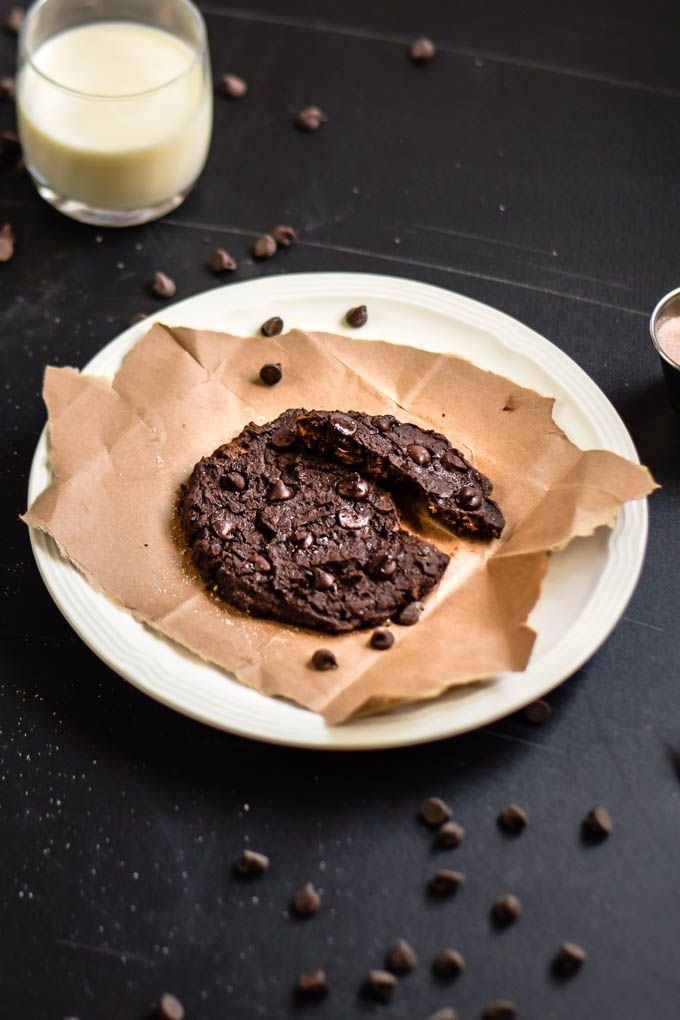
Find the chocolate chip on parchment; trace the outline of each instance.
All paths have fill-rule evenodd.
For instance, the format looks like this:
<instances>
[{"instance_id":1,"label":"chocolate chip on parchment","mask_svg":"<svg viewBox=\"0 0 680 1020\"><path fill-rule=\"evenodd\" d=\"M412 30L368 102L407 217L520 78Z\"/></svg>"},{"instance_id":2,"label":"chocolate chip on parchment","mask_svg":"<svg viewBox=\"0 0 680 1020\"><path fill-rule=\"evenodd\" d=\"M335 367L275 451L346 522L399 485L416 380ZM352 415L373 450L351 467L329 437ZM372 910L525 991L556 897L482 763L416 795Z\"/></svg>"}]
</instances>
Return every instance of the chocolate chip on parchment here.
<instances>
[{"instance_id":1,"label":"chocolate chip on parchment","mask_svg":"<svg viewBox=\"0 0 680 1020\"><path fill-rule=\"evenodd\" d=\"M436 835L435 841L438 846L446 848L453 848L458 847L465 837L465 829L458 823L454 821L449 821L444 823L438 831Z\"/></svg>"},{"instance_id":2,"label":"chocolate chip on parchment","mask_svg":"<svg viewBox=\"0 0 680 1020\"><path fill-rule=\"evenodd\" d=\"M252 249L253 255L259 259L264 259L272 257L276 253L277 247L275 239L269 234L265 233L256 238L253 244Z\"/></svg>"},{"instance_id":3,"label":"chocolate chip on parchment","mask_svg":"<svg viewBox=\"0 0 680 1020\"><path fill-rule=\"evenodd\" d=\"M259 376L260 380L266 385L271 386L278 384L281 380L283 376L282 366L281 363L267 363L260 368Z\"/></svg>"},{"instance_id":4,"label":"chocolate chip on parchment","mask_svg":"<svg viewBox=\"0 0 680 1020\"><path fill-rule=\"evenodd\" d=\"M268 498L273 501L286 501L293 497L293 491L284 483L282 479L277 479L271 487L268 494Z\"/></svg>"},{"instance_id":5,"label":"chocolate chip on parchment","mask_svg":"<svg viewBox=\"0 0 680 1020\"><path fill-rule=\"evenodd\" d=\"M389 630L383 629L378 629L371 635L370 644L371 647L377 650L388 650L394 645L394 636Z\"/></svg>"},{"instance_id":6,"label":"chocolate chip on parchment","mask_svg":"<svg viewBox=\"0 0 680 1020\"><path fill-rule=\"evenodd\" d=\"M424 466L430 463L431 459L431 454L426 448L417 444L412 444L407 447L406 451L411 460L416 464L420 466Z\"/></svg>"},{"instance_id":7,"label":"chocolate chip on parchment","mask_svg":"<svg viewBox=\"0 0 680 1020\"><path fill-rule=\"evenodd\" d=\"M450 1007L446 1007L439 1010L432 1014L429 1020L460 1020L458 1012L454 1009Z\"/></svg>"},{"instance_id":8,"label":"chocolate chip on parchment","mask_svg":"<svg viewBox=\"0 0 680 1020\"><path fill-rule=\"evenodd\" d=\"M234 864L234 872L240 876L247 877L256 877L262 875L269 867L270 862L267 856L258 852L246 849L239 857Z\"/></svg>"},{"instance_id":9,"label":"chocolate chip on parchment","mask_svg":"<svg viewBox=\"0 0 680 1020\"><path fill-rule=\"evenodd\" d=\"M418 960L417 955L414 950L406 940L400 938L395 941L386 954L386 965L389 970L397 974L406 974L411 972L417 966Z\"/></svg>"},{"instance_id":10,"label":"chocolate chip on parchment","mask_svg":"<svg viewBox=\"0 0 680 1020\"><path fill-rule=\"evenodd\" d=\"M268 337L272 337L278 335L282 332L284 324L282 318L278 316L273 316L264 322L261 326L260 331L263 336Z\"/></svg>"},{"instance_id":11,"label":"chocolate chip on parchment","mask_svg":"<svg viewBox=\"0 0 680 1020\"><path fill-rule=\"evenodd\" d=\"M294 995L300 998L317 1000L322 998L328 993L329 989L326 975L323 969L317 968L312 970L303 972L298 978L294 988Z\"/></svg>"},{"instance_id":12,"label":"chocolate chip on parchment","mask_svg":"<svg viewBox=\"0 0 680 1020\"><path fill-rule=\"evenodd\" d=\"M157 1020L184 1020L185 1014L184 1006L176 996L170 993L164 993L160 999L156 1011Z\"/></svg>"},{"instance_id":13,"label":"chocolate chip on parchment","mask_svg":"<svg viewBox=\"0 0 680 1020\"><path fill-rule=\"evenodd\" d=\"M510 804L503 808L497 817L497 824L506 834L517 835L523 831L528 822L528 817L524 809L515 804Z\"/></svg>"},{"instance_id":14,"label":"chocolate chip on parchment","mask_svg":"<svg viewBox=\"0 0 680 1020\"><path fill-rule=\"evenodd\" d=\"M367 309L366 305L360 305L350 309L346 312L345 319L346 324L353 328L359 328L365 325L368 319Z\"/></svg>"},{"instance_id":15,"label":"chocolate chip on parchment","mask_svg":"<svg viewBox=\"0 0 680 1020\"><path fill-rule=\"evenodd\" d=\"M409 55L412 61L418 63L423 63L432 60L436 53L436 49L434 44L430 37L422 36L413 40L409 49Z\"/></svg>"},{"instance_id":16,"label":"chocolate chip on parchment","mask_svg":"<svg viewBox=\"0 0 680 1020\"><path fill-rule=\"evenodd\" d=\"M464 486L458 491L457 500L465 509L473 510L479 508L482 502L482 496L478 489L471 486Z\"/></svg>"},{"instance_id":17,"label":"chocolate chip on parchment","mask_svg":"<svg viewBox=\"0 0 680 1020\"><path fill-rule=\"evenodd\" d=\"M302 110L296 115L295 124L298 129L307 132L316 132L328 119L325 113L317 106L311 106Z\"/></svg>"},{"instance_id":18,"label":"chocolate chip on parchment","mask_svg":"<svg viewBox=\"0 0 680 1020\"><path fill-rule=\"evenodd\" d=\"M513 1003L509 1000L495 1000L487 1004L482 1015L482 1020L514 1020L517 1016L517 1010Z\"/></svg>"},{"instance_id":19,"label":"chocolate chip on parchment","mask_svg":"<svg viewBox=\"0 0 680 1020\"><path fill-rule=\"evenodd\" d=\"M412 626L419 622L424 607L421 602L413 601L403 608L396 618L396 622L403 626Z\"/></svg>"},{"instance_id":20,"label":"chocolate chip on parchment","mask_svg":"<svg viewBox=\"0 0 680 1020\"><path fill-rule=\"evenodd\" d=\"M176 292L176 285L173 279L161 271L156 271L149 285L151 293L155 296L162 299L168 299L174 296Z\"/></svg>"},{"instance_id":21,"label":"chocolate chip on parchment","mask_svg":"<svg viewBox=\"0 0 680 1020\"><path fill-rule=\"evenodd\" d=\"M613 828L613 821L607 810L601 806L594 806L585 817L582 824L582 831L585 837L591 840L596 841L602 840L609 836Z\"/></svg>"},{"instance_id":22,"label":"chocolate chip on parchment","mask_svg":"<svg viewBox=\"0 0 680 1020\"><path fill-rule=\"evenodd\" d=\"M442 898L452 896L464 881L464 876L461 872L453 871L446 869L441 869L434 874L428 885L428 889L433 896Z\"/></svg>"},{"instance_id":23,"label":"chocolate chip on parchment","mask_svg":"<svg viewBox=\"0 0 680 1020\"><path fill-rule=\"evenodd\" d=\"M550 717L552 713L552 709L547 701L540 699L524 707L524 715L527 721L535 725L539 725L545 723Z\"/></svg>"},{"instance_id":24,"label":"chocolate chip on parchment","mask_svg":"<svg viewBox=\"0 0 680 1020\"><path fill-rule=\"evenodd\" d=\"M423 803L420 809L420 818L430 827L437 827L448 821L452 816L452 811L449 805L443 799L436 797L429 797Z\"/></svg>"},{"instance_id":25,"label":"chocolate chip on parchment","mask_svg":"<svg viewBox=\"0 0 680 1020\"><path fill-rule=\"evenodd\" d=\"M237 264L234 258L224 248L217 248L210 257L209 262L209 266L212 271L217 274L229 271L233 271L237 269Z\"/></svg>"},{"instance_id":26,"label":"chocolate chip on parchment","mask_svg":"<svg viewBox=\"0 0 680 1020\"><path fill-rule=\"evenodd\" d=\"M522 913L522 906L520 900L512 894L504 894L495 901L492 910L492 915L494 920L498 925L507 926L518 920Z\"/></svg>"},{"instance_id":27,"label":"chocolate chip on parchment","mask_svg":"<svg viewBox=\"0 0 680 1020\"><path fill-rule=\"evenodd\" d=\"M286 225L277 225L271 233L271 234L277 245L286 248L291 247L297 240L297 232L292 226Z\"/></svg>"},{"instance_id":28,"label":"chocolate chip on parchment","mask_svg":"<svg viewBox=\"0 0 680 1020\"><path fill-rule=\"evenodd\" d=\"M12 230L11 224L7 223L0 228L0 262L8 262L12 257L14 253L14 236Z\"/></svg>"},{"instance_id":29,"label":"chocolate chip on parchment","mask_svg":"<svg viewBox=\"0 0 680 1020\"><path fill-rule=\"evenodd\" d=\"M570 942L564 942L561 946L552 963L552 970L555 975L562 978L567 978L573 976L581 967L587 959L587 955L583 948L577 944Z\"/></svg>"},{"instance_id":30,"label":"chocolate chip on parchment","mask_svg":"<svg viewBox=\"0 0 680 1020\"><path fill-rule=\"evenodd\" d=\"M390 1001L397 986L397 979L391 972L384 970L371 970L368 975L364 984L364 988L367 995L376 1000L385 1003Z\"/></svg>"},{"instance_id":31,"label":"chocolate chip on parchment","mask_svg":"<svg viewBox=\"0 0 680 1020\"><path fill-rule=\"evenodd\" d=\"M247 94L248 88L247 83L240 77L230 73L222 74L221 83L221 90L222 94L231 99L238 99L242 98Z\"/></svg>"},{"instance_id":32,"label":"chocolate chip on parchment","mask_svg":"<svg viewBox=\"0 0 680 1020\"><path fill-rule=\"evenodd\" d=\"M0 99L5 98L11 101L14 101L16 96L15 89L15 82L14 78L7 76L2 76L0 79Z\"/></svg>"},{"instance_id":33,"label":"chocolate chip on parchment","mask_svg":"<svg viewBox=\"0 0 680 1020\"><path fill-rule=\"evenodd\" d=\"M338 668L338 663L335 654L331 651L327 649L319 649L314 652L311 660L311 664L314 669L321 671L326 671Z\"/></svg>"},{"instance_id":34,"label":"chocolate chip on parchment","mask_svg":"<svg viewBox=\"0 0 680 1020\"><path fill-rule=\"evenodd\" d=\"M432 969L434 974L442 980L452 980L459 976L463 970L465 965L464 958L460 952L451 948L444 948L434 958L432 962Z\"/></svg>"},{"instance_id":35,"label":"chocolate chip on parchment","mask_svg":"<svg viewBox=\"0 0 680 1020\"><path fill-rule=\"evenodd\" d=\"M6 16L4 23L5 30L11 34L17 34L21 29L25 16L25 12L24 8L18 6L14 6L9 11Z\"/></svg>"},{"instance_id":36,"label":"chocolate chip on parchment","mask_svg":"<svg viewBox=\"0 0 680 1020\"><path fill-rule=\"evenodd\" d=\"M318 892L312 883L307 883L294 894L291 904L291 909L294 914L301 917L310 917L316 913L319 909L321 904L321 898Z\"/></svg>"}]
</instances>

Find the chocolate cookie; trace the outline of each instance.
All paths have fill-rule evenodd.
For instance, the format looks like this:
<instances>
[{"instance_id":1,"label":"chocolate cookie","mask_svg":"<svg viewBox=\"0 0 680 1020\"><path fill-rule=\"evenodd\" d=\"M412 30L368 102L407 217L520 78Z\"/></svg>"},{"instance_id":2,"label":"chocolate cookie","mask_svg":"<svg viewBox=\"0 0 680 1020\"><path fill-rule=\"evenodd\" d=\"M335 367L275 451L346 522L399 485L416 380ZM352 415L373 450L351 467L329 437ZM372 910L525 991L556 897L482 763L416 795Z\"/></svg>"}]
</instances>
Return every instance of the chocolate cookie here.
<instances>
[{"instance_id":1,"label":"chocolate cookie","mask_svg":"<svg viewBox=\"0 0 680 1020\"><path fill-rule=\"evenodd\" d=\"M267 425L249 424L239 436L196 464L181 499L180 512L182 528L197 567L209 588L233 605L252 614L333 633L380 625L414 600L422 598L440 579L450 558L428 542L400 529L398 514L390 495L373 482L335 461L308 450L298 436L295 422L304 411L289 410Z\"/></svg>"},{"instance_id":2,"label":"chocolate cookie","mask_svg":"<svg viewBox=\"0 0 680 1020\"><path fill-rule=\"evenodd\" d=\"M361 412L352 411L346 412L313 411L299 417L296 428L308 448L359 470L365 475L385 482L388 486L405 485L424 502L429 512L457 534L475 535L481 538L495 538L500 536L505 523L501 509L489 497L492 487L490 480L471 465L460 452L452 447L446 437L432 430L425 430L414 424L401 422L391 415L370 416Z\"/></svg>"}]
</instances>

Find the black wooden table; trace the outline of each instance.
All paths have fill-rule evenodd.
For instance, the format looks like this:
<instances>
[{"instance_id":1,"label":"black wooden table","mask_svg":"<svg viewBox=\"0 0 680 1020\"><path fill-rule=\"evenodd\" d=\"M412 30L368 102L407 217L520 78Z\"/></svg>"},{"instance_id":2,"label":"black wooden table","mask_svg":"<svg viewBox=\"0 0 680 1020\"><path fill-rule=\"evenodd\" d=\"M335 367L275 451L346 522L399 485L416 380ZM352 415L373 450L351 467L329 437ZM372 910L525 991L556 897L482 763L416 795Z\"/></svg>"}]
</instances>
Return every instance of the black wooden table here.
<instances>
[{"instance_id":1,"label":"black wooden table","mask_svg":"<svg viewBox=\"0 0 680 1020\"><path fill-rule=\"evenodd\" d=\"M307 1015L338 1019L367 1013L418 1020L449 1004L470 1020L493 998L513 999L522 1018L674 1020L680 1015L680 745L678 531L678 422L667 404L646 321L659 295L679 284L680 29L673 3L658 0L517 1L255 0L251 8L204 4L215 71L243 74L251 89L240 103L217 98L214 139L207 170L187 202L167 219L136 230L104 231L70 222L39 200L25 174L10 168L0 174L0 223L12 222L16 255L0 267L3 554L0 812L0 1017L34 1020L141 1018L166 989L182 998L189 1018L242 1020L298 1014L289 990L300 971L320 964L327 971L332 993ZM614 633L588 664L551 696L552 719L538 728L520 715L463 737L404 751L342 755L292 751L239 739L188 721L146 698L110 671L75 637L41 584L22 523L30 459L45 418L39 390L46 363L81 366L137 314L159 309L144 284L157 268L176 278L180 298L219 284L204 262L221 245L240 261L234 281L280 272L347 270L403 275L464 293L515 316L560 346L588 372L614 403L663 489L650 500L651 528L645 567L634 597ZM372 1005L357 995L366 970L381 966L385 949L399 935L411 940L421 960L387 1006ZM468 834L459 850L436 853L415 814L430 793L448 798ZM300 229L300 244L263 265L249 258L253 237L279 221ZM453 904L428 902L422 887L435 866L465 871L467 882ZM550 958L565 938L582 944L589 959L575 979L560 984L549 973ZM229 865L245 845L271 855L269 874L248 887L233 880ZM307 924L285 916L291 892L307 880L324 889L324 908ZM594 803L605 804L616 823L612 837L596 847L580 841L579 820ZM525 905L521 922L501 933L489 923L490 904L502 892L514 892ZM431 976L430 960L443 945L459 948L468 966L450 987ZM495 815L512 800L531 816L526 833L512 840L496 829ZM291 126L295 112L310 103L322 106L330 120L318 134L302 135ZM434 38L439 53L427 68L410 64L406 44L421 32ZM0 75L13 72L14 39L0 38ZM0 99L0 129L13 126L13 104Z\"/></svg>"}]
</instances>

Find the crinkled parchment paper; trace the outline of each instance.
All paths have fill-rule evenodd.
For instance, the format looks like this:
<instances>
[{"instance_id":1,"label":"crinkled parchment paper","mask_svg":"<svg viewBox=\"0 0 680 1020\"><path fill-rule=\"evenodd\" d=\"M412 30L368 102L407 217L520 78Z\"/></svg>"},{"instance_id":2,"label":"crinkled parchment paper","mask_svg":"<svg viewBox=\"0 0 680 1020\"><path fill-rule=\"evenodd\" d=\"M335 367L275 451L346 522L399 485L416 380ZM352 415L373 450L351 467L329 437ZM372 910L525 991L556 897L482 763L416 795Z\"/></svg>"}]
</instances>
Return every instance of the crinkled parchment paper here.
<instances>
[{"instance_id":1,"label":"crinkled parchment paper","mask_svg":"<svg viewBox=\"0 0 680 1020\"><path fill-rule=\"evenodd\" d=\"M606 451L579 451L553 422L551 400L458 358L386 343L295 331L276 338L245 338L156 324L126 357L113 383L66 368L48 368L44 379L54 480L25 514L26 523L50 534L65 555L94 585L141 620L265 694L283 696L324 715L332 723L440 694L449 687L526 666L535 636L525 621L538 596L549 552L603 525L612 525L623 502L649 494L655 485L647 470ZM393 627L396 643L387 653L370 649L367 631L332 637L249 617L210 597L192 568L177 531L175 513L178 492L197 460L234 436L250 421L263 422L294 406L387 413L440 430L494 481L494 494L507 518L503 539L490 543L457 539L430 521L404 520L451 553L452 560L438 588L426 599L426 611L417 627ZM337 670L320 673L308 667L314 649L331 645L340 664ZM273 387L264 386L257 377L263 362L281 361L284 381Z\"/></svg>"}]
</instances>

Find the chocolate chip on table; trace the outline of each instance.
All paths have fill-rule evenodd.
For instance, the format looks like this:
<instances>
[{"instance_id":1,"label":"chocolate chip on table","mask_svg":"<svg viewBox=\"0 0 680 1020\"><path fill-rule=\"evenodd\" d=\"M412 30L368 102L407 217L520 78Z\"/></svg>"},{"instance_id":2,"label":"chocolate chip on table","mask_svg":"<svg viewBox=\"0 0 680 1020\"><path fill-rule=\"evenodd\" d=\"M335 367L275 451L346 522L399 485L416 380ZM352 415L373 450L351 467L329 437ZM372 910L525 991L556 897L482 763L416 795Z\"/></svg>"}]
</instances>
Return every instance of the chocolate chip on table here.
<instances>
[{"instance_id":1,"label":"chocolate chip on table","mask_svg":"<svg viewBox=\"0 0 680 1020\"><path fill-rule=\"evenodd\" d=\"M429 827L437 827L448 821L452 815L452 811L448 804L440 798L436 797L429 797L423 803L420 810L420 817Z\"/></svg>"},{"instance_id":2,"label":"chocolate chip on table","mask_svg":"<svg viewBox=\"0 0 680 1020\"><path fill-rule=\"evenodd\" d=\"M519 806L515 804L509 804L501 810L497 818L498 827L508 834L517 835L523 831L528 822L528 817L526 812Z\"/></svg>"},{"instance_id":3,"label":"chocolate chip on table","mask_svg":"<svg viewBox=\"0 0 680 1020\"><path fill-rule=\"evenodd\" d=\"M11 101L15 101L15 82L14 78L7 76L2 76L0 79L0 99L5 98Z\"/></svg>"},{"instance_id":4,"label":"chocolate chip on table","mask_svg":"<svg viewBox=\"0 0 680 1020\"><path fill-rule=\"evenodd\" d=\"M11 8L5 18L4 25L6 31L12 34L17 34L21 28L25 17L25 10L21 7L16 6Z\"/></svg>"},{"instance_id":5,"label":"chocolate chip on table","mask_svg":"<svg viewBox=\"0 0 680 1020\"><path fill-rule=\"evenodd\" d=\"M492 909L492 914L496 923L503 926L507 926L518 920L522 913L522 906L520 900L512 894L505 894L496 900Z\"/></svg>"},{"instance_id":6,"label":"chocolate chip on table","mask_svg":"<svg viewBox=\"0 0 680 1020\"><path fill-rule=\"evenodd\" d=\"M588 957L583 948L577 944L570 942L564 942L561 946L552 963L552 970L555 975L562 978L567 978L573 976L581 967Z\"/></svg>"},{"instance_id":7,"label":"chocolate chip on table","mask_svg":"<svg viewBox=\"0 0 680 1020\"><path fill-rule=\"evenodd\" d=\"M394 645L394 636L389 630L383 629L378 629L371 635L370 644L371 647L377 650L388 650Z\"/></svg>"},{"instance_id":8,"label":"chocolate chip on table","mask_svg":"<svg viewBox=\"0 0 680 1020\"><path fill-rule=\"evenodd\" d=\"M417 63L422 63L432 60L436 53L436 49L434 44L431 39L425 36L421 36L413 40L410 46L409 53L411 60Z\"/></svg>"},{"instance_id":9,"label":"chocolate chip on table","mask_svg":"<svg viewBox=\"0 0 680 1020\"><path fill-rule=\"evenodd\" d=\"M312 883L307 883L294 894L291 905L293 913L301 917L310 917L315 914L319 910L321 903L321 898L318 892L315 888Z\"/></svg>"},{"instance_id":10,"label":"chocolate chip on table","mask_svg":"<svg viewBox=\"0 0 680 1020\"><path fill-rule=\"evenodd\" d=\"M552 709L547 701L540 699L524 707L524 715L527 721L535 725L539 725L545 723L550 717L552 713Z\"/></svg>"},{"instance_id":11,"label":"chocolate chip on table","mask_svg":"<svg viewBox=\"0 0 680 1020\"><path fill-rule=\"evenodd\" d=\"M244 877L257 877L263 874L269 867L270 862L268 857L261 853L246 849L235 862L234 869L235 873Z\"/></svg>"},{"instance_id":12,"label":"chocolate chip on table","mask_svg":"<svg viewBox=\"0 0 680 1020\"><path fill-rule=\"evenodd\" d=\"M594 806L588 813L584 819L582 825L583 835L592 840L602 840L609 836L613 828L613 821L607 810L601 806Z\"/></svg>"},{"instance_id":13,"label":"chocolate chip on table","mask_svg":"<svg viewBox=\"0 0 680 1020\"><path fill-rule=\"evenodd\" d=\"M157 1020L184 1020L185 1014L185 1010L183 1005L177 997L170 993L164 993L160 998L156 1012Z\"/></svg>"},{"instance_id":14,"label":"chocolate chip on table","mask_svg":"<svg viewBox=\"0 0 680 1020\"><path fill-rule=\"evenodd\" d=\"M278 384L281 380L283 376L282 367L281 363L268 363L263 365L259 373L260 380L266 385L271 386Z\"/></svg>"},{"instance_id":15,"label":"chocolate chip on table","mask_svg":"<svg viewBox=\"0 0 680 1020\"><path fill-rule=\"evenodd\" d=\"M174 296L176 292L176 285L174 280L161 271L156 271L150 283L150 289L152 294L157 297L163 299L168 299Z\"/></svg>"},{"instance_id":16,"label":"chocolate chip on table","mask_svg":"<svg viewBox=\"0 0 680 1020\"><path fill-rule=\"evenodd\" d=\"M298 997L306 999L321 999L328 993L329 989L326 975L323 969L317 968L312 970L303 972L299 977L294 988L294 994Z\"/></svg>"},{"instance_id":17,"label":"chocolate chip on table","mask_svg":"<svg viewBox=\"0 0 680 1020\"><path fill-rule=\"evenodd\" d=\"M517 1010L513 1003L509 1000L495 1000L487 1004L482 1015L482 1020L514 1020L517 1016Z\"/></svg>"},{"instance_id":18,"label":"chocolate chip on table","mask_svg":"<svg viewBox=\"0 0 680 1020\"><path fill-rule=\"evenodd\" d=\"M268 496L271 501L286 501L293 497L293 491L284 483L282 479L278 479L270 488Z\"/></svg>"},{"instance_id":19,"label":"chocolate chip on table","mask_svg":"<svg viewBox=\"0 0 680 1020\"><path fill-rule=\"evenodd\" d=\"M348 310L345 316L345 321L348 326L355 328L359 328L365 325L368 319L367 309L366 305L359 305Z\"/></svg>"},{"instance_id":20,"label":"chocolate chip on table","mask_svg":"<svg viewBox=\"0 0 680 1020\"><path fill-rule=\"evenodd\" d=\"M260 331L263 336L268 337L272 337L278 335L282 332L284 324L282 318L278 316L273 316L264 322L261 326Z\"/></svg>"},{"instance_id":21,"label":"chocolate chip on table","mask_svg":"<svg viewBox=\"0 0 680 1020\"><path fill-rule=\"evenodd\" d=\"M406 974L412 972L417 965L418 961L417 955L408 942L400 938L395 941L386 954L386 965L389 970L396 974Z\"/></svg>"},{"instance_id":22,"label":"chocolate chip on table","mask_svg":"<svg viewBox=\"0 0 680 1020\"><path fill-rule=\"evenodd\" d=\"M444 823L438 831L436 835L435 841L438 846L446 848L453 848L458 847L465 837L465 829L458 823L454 821L449 821Z\"/></svg>"},{"instance_id":23,"label":"chocolate chip on table","mask_svg":"<svg viewBox=\"0 0 680 1020\"><path fill-rule=\"evenodd\" d=\"M209 262L209 266L212 271L217 274L229 271L233 271L237 269L237 263L233 257L223 248L217 248L210 257Z\"/></svg>"},{"instance_id":24,"label":"chocolate chip on table","mask_svg":"<svg viewBox=\"0 0 680 1020\"><path fill-rule=\"evenodd\" d=\"M439 1010L432 1014L429 1020L460 1020L458 1012L454 1009L450 1007L446 1007Z\"/></svg>"},{"instance_id":25,"label":"chocolate chip on table","mask_svg":"<svg viewBox=\"0 0 680 1020\"><path fill-rule=\"evenodd\" d=\"M254 256L259 259L264 259L272 257L277 252L277 244L274 238L269 234L265 233L256 238L253 244L252 251Z\"/></svg>"},{"instance_id":26,"label":"chocolate chip on table","mask_svg":"<svg viewBox=\"0 0 680 1020\"><path fill-rule=\"evenodd\" d=\"M0 228L0 262L8 262L12 257L14 253L14 237L11 225L7 223Z\"/></svg>"},{"instance_id":27,"label":"chocolate chip on table","mask_svg":"<svg viewBox=\"0 0 680 1020\"><path fill-rule=\"evenodd\" d=\"M416 444L412 444L407 447L406 451L411 460L419 466L424 466L430 463L431 459L430 452L424 447Z\"/></svg>"},{"instance_id":28,"label":"chocolate chip on table","mask_svg":"<svg viewBox=\"0 0 680 1020\"><path fill-rule=\"evenodd\" d=\"M311 106L302 110L296 115L295 124L300 130L307 132L316 132L328 119L324 112L318 106Z\"/></svg>"},{"instance_id":29,"label":"chocolate chip on table","mask_svg":"<svg viewBox=\"0 0 680 1020\"><path fill-rule=\"evenodd\" d=\"M429 882L428 887L431 894L437 897L443 898L453 895L464 881L464 875L460 872L443 869L436 872Z\"/></svg>"},{"instance_id":30,"label":"chocolate chip on table","mask_svg":"<svg viewBox=\"0 0 680 1020\"><path fill-rule=\"evenodd\" d=\"M288 225L279 225L271 231L271 235L276 242L277 246L287 248L292 246L297 240L297 233L294 228Z\"/></svg>"},{"instance_id":31,"label":"chocolate chip on table","mask_svg":"<svg viewBox=\"0 0 680 1020\"><path fill-rule=\"evenodd\" d=\"M443 980L452 980L459 976L463 970L465 965L464 958L460 952L451 948L445 948L438 953L434 958L432 962L432 969L434 974L439 978Z\"/></svg>"},{"instance_id":32,"label":"chocolate chip on table","mask_svg":"<svg viewBox=\"0 0 680 1020\"><path fill-rule=\"evenodd\" d=\"M366 993L372 998L380 1002L386 1003L391 1000L397 985L397 980L395 976L388 971L382 970L370 970L364 985Z\"/></svg>"},{"instance_id":33,"label":"chocolate chip on table","mask_svg":"<svg viewBox=\"0 0 680 1020\"><path fill-rule=\"evenodd\" d=\"M326 671L338 668L338 663L335 654L331 651L327 649L319 649L314 652L311 660L311 664L314 669L321 671Z\"/></svg>"},{"instance_id":34,"label":"chocolate chip on table","mask_svg":"<svg viewBox=\"0 0 680 1020\"><path fill-rule=\"evenodd\" d=\"M396 618L396 622L403 626L412 626L419 622L423 609L422 603L416 601L410 603L402 609Z\"/></svg>"},{"instance_id":35,"label":"chocolate chip on table","mask_svg":"<svg viewBox=\"0 0 680 1020\"><path fill-rule=\"evenodd\" d=\"M238 99L242 98L247 94L248 88L247 83L240 77L230 73L222 74L221 83L221 90L222 94L231 99Z\"/></svg>"}]
</instances>

